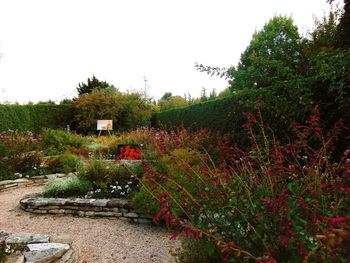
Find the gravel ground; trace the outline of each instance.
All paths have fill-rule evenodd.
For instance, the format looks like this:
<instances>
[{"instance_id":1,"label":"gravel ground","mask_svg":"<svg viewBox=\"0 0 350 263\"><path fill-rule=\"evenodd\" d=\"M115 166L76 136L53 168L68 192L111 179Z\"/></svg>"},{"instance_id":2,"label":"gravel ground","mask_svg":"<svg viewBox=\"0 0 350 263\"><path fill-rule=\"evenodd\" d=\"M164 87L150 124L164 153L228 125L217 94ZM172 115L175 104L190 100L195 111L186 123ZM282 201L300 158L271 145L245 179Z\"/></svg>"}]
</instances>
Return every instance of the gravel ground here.
<instances>
[{"instance_id":1,"label":"gravel ground","mask_svg":"<svg viewBox=\"0 0 350 263\"><path fill-rule=\"evenodd\" d=\"M78 256L78 262L84 263L89 262L97 263L118 262L175 262L169 253L169 248L179 244L169 240L170 233L160 227L144 225L131 224L122 220L102 218L96 219L54 215L37 215L28 213L23 211L18 208L19 201L25 194L40 192L42 187L29 187L27 188L20 188L0 193L0 230L11 232L25 232L54 235L68 235L72 240L72 244Z\"/></svg>"}]
</instances>

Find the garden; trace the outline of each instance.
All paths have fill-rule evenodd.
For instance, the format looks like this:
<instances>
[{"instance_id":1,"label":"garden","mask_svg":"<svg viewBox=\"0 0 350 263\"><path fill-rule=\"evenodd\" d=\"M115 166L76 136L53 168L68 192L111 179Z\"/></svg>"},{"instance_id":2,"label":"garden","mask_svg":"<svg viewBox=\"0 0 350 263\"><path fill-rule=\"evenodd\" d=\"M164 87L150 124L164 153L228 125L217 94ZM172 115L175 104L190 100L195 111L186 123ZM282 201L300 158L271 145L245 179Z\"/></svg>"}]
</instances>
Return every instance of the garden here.
<instances>
[{"instance_id":1,"label":"garden","mask_svg":"<svg viewBox=\"0 0 350 263\"><path fill-rule=\"evenodd\" d=\"M91 199L114 198L128 199L137 211L153 216L153 221L171 228L173 232L171 240L183 236L183 249L175 255L186 263L192 257L214 262L243 260L261 262L294 262L323 260L332 262L339 260L348 261L349 227L349 204L350 147L335 158L335 145L341 133L342 126L339 122L330 133L326 134L319 125L320 111L316 107L306 124L294 126L295 139L287 144L280 143L264 125L260 114L245 113L246 123L244 127L251 143L247 149L240 149L231 145L229 138L205 129L190 132L184 128L169 131L151 128L142 128L112 136L81 136L61 130L45 130L36 136L28 132L8 131L1 134L2 172L1 179L29 178L33 176L60 172L73 174L69 177L52 179L43 188L42 197L78 197Z\"/></svg>"},{"instance_id":2,"label":"garden","mask_svg":"<svg viewBox=\"0 0 350 263\"><path fill-rule=\"evenodd\" d=\"M277 16L268 21L262 30L254 34L237 67L222 69L197 65L199 71L226 76L229 80L228 95L194 100L182 100L167 93L156 104L136 93L122 93L106 82L101 82L94 77L78 87L78 97L58 104L14 105L0 105L0 183L22 179L31 179L50 174L64 174L64 177L50 177L39 194L41 204L47 200L58 199L50 204L52 213L66 213L56 206L65 201L73 215L113 216L117 213L144 216L156 225L170 230L169 240L180 240L181 246L171 251L174 261L181 263L210 262L350 262L350 256L350 101L350 42L344 26L349 19L349 5L347 1L341 16L335 11L317 23L309 39L300 37L292 18ZM111 120L117 128L108 136L97 136L95 130L96 120ZM75 213L74 207L82 206L81 200L100 206L90 213L82 211ZM8 255L0 241L0 261ZM120 209L110 206L111 199L124 206Z\"/></svg>"}]
</instances>

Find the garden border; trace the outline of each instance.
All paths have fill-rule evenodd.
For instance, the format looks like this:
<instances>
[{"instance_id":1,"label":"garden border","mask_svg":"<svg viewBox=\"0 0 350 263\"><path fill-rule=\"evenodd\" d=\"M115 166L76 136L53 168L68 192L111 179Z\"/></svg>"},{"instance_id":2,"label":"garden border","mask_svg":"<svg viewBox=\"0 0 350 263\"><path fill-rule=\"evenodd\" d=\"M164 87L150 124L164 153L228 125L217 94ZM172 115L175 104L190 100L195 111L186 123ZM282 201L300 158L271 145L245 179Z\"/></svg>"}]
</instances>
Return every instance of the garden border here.
<instances>
[{"instance_id":1,"label":"garden border","mask_svg":"<svg viewBox=\"0 0 350 263\"><path fill-rule=\"evenodd\" d=\"M143 224L152 224L152 217L139 213L133 209L127 199L95 199L73 198L45 198L40 196L40 194L32 195L26 196L20 200L20 206L24 211L39 214L47 214L70 215L85 217L107 217L118 218L125 221Z\"/></svg>"},{"instance_id":2,"label":"garden border","mask_svg":"<svg viewBox=\"0 0 350 263\"><path fill-rule=\"evenodd\" d=\"M15 189L21 187L36 186L40 186L46 184L50 179L55 178L62 178L67 177L72 175L71 173L69 174L58 173L56 174L51 174L45 175L35 176L28 178L19 178L15 180L6 180L0 181L0 192L4 192L3 191Z\"/></svg>"}]
</instances>

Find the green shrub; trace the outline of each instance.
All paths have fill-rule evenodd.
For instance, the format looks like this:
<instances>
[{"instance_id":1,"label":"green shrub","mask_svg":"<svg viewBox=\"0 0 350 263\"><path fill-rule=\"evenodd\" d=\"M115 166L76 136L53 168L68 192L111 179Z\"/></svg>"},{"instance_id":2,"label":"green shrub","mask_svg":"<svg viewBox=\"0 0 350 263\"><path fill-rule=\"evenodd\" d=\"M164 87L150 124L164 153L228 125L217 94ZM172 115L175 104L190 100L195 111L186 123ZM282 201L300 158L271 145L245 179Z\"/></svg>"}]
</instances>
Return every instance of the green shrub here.
<instances>
[{"instance_id":1,"label":"green shrub","mask_svg":"<svg viewBox=\"0 0 350 263\"><path fill-rule=\"evenodd\" d=\"M181 248L177 249L172 249L171 254L175 259L177 263L199 263L197 262L206 263L220 263L224 261L221 255L217 251L212 242L203 239L199 240L195 240L192 236L188 238L181 238Z\"/></svg>"},{"instance_id":2,"label":"green shrub","mask_svg":"<svg viewBox=\"0 0 350 263\"><path fill-rule=\"evenodd\" d=\"M5 131L10 129L15 130L25 131L40 132L44 128L52 128L50 129L64 128L72 123L73 118L74 114L74 106L62 104L63 105L42 104L38 105L0 105L0 131Z\"/></svg>"},{"instance_id":3,"label":"green shrub","mask_svg":"<svg viewBox=\"0 0 350 263\"><path fill-rule=\"evenodd\" d=\"M182 216L182 212L178 205L181 200L181 194L177 186L172 182L176 182L192 194L197 193L196 185L198 184L198 180L202 180L200 174L201 154L197 151L185 147L174 150L168 154L163 156L155 162L152 165L157 173L161 175L168 180L159 180L151 187L147 185L147 181L143 180L141 182L141 187L139 192L135 193L132 199L133 205L140 211L146 214L155 215L160 210L159 197L163 190L166 189L172 193L174 212Z\"/></svg>"},{"instance_id":4,"label":"green shrub","mask_svg":"<svg viewBox=\"0 0 350 263\"><path fill-rule=\"evenodd\" d=\"M89 161L86 166L81 169L78 173L78 177L88 181L92 183L93 187L93 191L89 193L89 197L97 198L110 197L115 197L128 198L133 192L138 191L138 187L139 181L143 173L143 170L140 163L121 164L117 164L113 162L102 160L92 159L94 160Z\"/></svg>"},{"instance_id":5,"label":"green shrub","mask_svg":"<svg viewBox=\"0 0 350 263\"><path fill-rule=\"evenodd\" d=\"M91 94L81 94L74 102L76 113L74 117L77 124L77 130L86 134L96 132L96 120L107 119L113 120L114 129L123 130L132 129L139 125L148 125L151 115L152 110L150 105L145 103L139 94L134 93L128 94L123 94L119 92L105 92L102 90L94 90Z\"/></svg>"},{"instance_id":6,"label":"green shrub","mask_svg":"<svg viewBox=\"0 0 350 263\"><path fill-rule=\"evenodd\" d=\"M47 167L53 172L63 172L67 174L71 172L72 172L76 171L79 166L83 164L80 158L76 155L69 152L64 152L64 153L58 156L50 158L47 162Z\"/></svg>"},{"instance_id":7,"label":"green shrub","mask_svg":"<svg viewBox=\"0 0 350 263\"><path fill-rule=\"evenodd\" d=\"M77 155L67 152L60 155L59 160L62 165L63 171L63 172L67 174L67 173L72 172L77 170L77 168L81 163L80 159Z\"/></svg>"},{"instance_id":8,"label":"green shrub","mask_svg":"<svg viewBox=\"0 0 350 263\"><path fill-rule=\"evenodd\" d=\"M141 182L142 186L141 186L139 191L135 192L131 200L132 202L133 207L138 211L144 214L153 216L154 215L161 209L161 206L149 186L148 187L143 180Z\"/></svg>"},{"instance_id":9,"label":"green shrub","mask_svg":"<svg viewBox=\"0 0 350 263\"><path fill-rule=\"evenodd\" d=\"M70 147L74 147L78 148L83 146L85 142L84 138L78 135L61 130L59 130L45 129L43 133L43 145L47 148L47 152L53 154L60 152L62 152L68 148Z\"/></svg>"},{"instance_id":10,"label":"green shrub","mask_svg":"<svg viewBox=\"0 0 350 263\"><path fill-rule=\"evenodd\" d=\"M43 192L43 196L46 197L80 197L85 196L87 192L91 189L92 185L91 183L75 176L72 177L64 178L63 179L57 178L50 180L47 185L44 186Z\"/></svg>"}]
</instances>

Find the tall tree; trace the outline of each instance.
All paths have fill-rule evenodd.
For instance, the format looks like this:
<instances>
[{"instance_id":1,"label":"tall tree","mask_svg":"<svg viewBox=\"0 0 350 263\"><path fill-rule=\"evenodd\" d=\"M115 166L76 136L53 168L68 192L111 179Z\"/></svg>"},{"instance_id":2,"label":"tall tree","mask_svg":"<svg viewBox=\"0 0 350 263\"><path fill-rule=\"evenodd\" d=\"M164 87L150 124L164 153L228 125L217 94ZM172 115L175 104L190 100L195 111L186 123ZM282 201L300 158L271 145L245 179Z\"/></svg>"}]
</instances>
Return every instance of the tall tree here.
<instances>
[{"instance_id":1,"label":"tall tree","mask_svg":"<svg viewBox=\"0 0 350 263\"><path fill-rule=\"evenodd\" d=\"M337 47L346 49L350 47L350 0L344 0L344 8L343 13L340 19L340 21L337 28L336 41ZM329 3L331 3L335 0L328 0Z\"/></svg>"},{"instance_id":2,"label":"tall tree","mask_svg":"<svg viewBox=\"0 0 350 263\"><path fill-rule=\"evenodd\" d=\"M89 78L88 77L87 83L79 83L77 89L78 95L81 95L87 93L91 93L95 90L102 90L107 89L113 91L117 91L117 90L114 86L110 84L105 81L101 81L99 80L93 75L91 79Z\"/></svg>"},{"instance_id":3,"label":"tall tree","mask_svg":"<svg viewBox=\"0 0 350 263\"><path fill-rule=\"evenodd\" d=\"M281 16L275 16L264 26L262 30L254 34L249 45L241 56L238 66L227 70L233 79L229 81L231 90L250 88L258 88L267 87L282 81L288 80L297 74L298 68L301 58L301 40L298 32L298 28L293 24L293 18Z\"/></svg>"}]
</instances>

